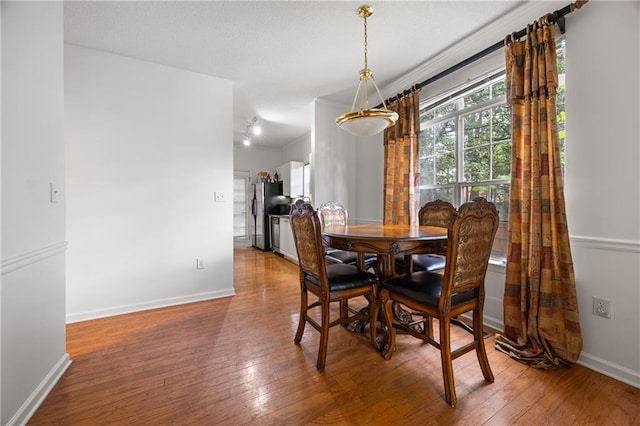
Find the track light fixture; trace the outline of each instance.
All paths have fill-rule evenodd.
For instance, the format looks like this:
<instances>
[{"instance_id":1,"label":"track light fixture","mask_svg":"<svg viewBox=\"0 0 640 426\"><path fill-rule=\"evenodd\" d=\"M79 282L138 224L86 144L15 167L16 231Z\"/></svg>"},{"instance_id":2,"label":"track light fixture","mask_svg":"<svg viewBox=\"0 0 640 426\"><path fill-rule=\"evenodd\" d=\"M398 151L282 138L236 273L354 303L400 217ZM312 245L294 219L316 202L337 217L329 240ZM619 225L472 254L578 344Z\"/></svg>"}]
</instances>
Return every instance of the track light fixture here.
<instances>
[{"instance_id":1,"label":"track light fixture","mask_svg":"<svg viewBox=\"0 0 640 426\"><path fill-rule=\"evenodd\" d=\"M250 146L252 142L251 136L259 136L262 132L261 127L257 123L258 120L257 117L253 117L253 118L248 124L244 135L243 144L246 146Z\"/></svg>"}]
</instances>

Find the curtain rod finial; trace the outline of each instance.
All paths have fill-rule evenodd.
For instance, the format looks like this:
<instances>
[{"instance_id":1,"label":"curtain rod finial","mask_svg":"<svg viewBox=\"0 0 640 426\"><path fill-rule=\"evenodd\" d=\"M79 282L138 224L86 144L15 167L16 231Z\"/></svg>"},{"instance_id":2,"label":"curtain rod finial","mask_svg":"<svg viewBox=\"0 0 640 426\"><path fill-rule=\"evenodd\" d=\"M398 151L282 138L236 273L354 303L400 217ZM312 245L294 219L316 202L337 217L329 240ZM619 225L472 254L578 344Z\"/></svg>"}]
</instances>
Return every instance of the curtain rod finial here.
<instances>
[{"instance_id":1,"label":"curtain rod finial","mask_svg":"<svg viewBox=\"0 0 640 426\"><path fill-rule=\"evenodd\" d=\"M588 2L588 0L578 0L570 5L570 11L572 12L576 10L581 8L582 6Z\"/></svg>"}]
</instances>

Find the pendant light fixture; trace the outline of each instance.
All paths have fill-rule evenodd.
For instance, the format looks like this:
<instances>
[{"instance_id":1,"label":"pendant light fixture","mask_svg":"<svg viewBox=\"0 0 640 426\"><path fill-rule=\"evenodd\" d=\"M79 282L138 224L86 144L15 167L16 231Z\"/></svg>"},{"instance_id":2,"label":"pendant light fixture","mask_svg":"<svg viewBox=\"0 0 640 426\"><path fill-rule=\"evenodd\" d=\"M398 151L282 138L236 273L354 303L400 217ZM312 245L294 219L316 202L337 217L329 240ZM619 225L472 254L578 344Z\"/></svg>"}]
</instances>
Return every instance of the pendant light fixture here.
<instances>
[{"instance_id":1,"label":"pendant light fixture","mask_svg":"<svg viewBox=\"0 0 640 426\"><path fill-rule=\"evenodd\" d=\"M367 18L373 14L373 8L368 5L363 5L358 8L357 13L364 21L364 67L360 72L360 78L352 107L352 111L344 114L337 118L336 122L338 126L350 133L357 136L372 136L395 124L398 118L398 114L387 109L375 80L372 70L368 68L367 49ZM368 84L371 81L381 101L382 108L369 108L368 101ZM359 109L355 110L357 104Z\"/></svg>"}]
</instances>

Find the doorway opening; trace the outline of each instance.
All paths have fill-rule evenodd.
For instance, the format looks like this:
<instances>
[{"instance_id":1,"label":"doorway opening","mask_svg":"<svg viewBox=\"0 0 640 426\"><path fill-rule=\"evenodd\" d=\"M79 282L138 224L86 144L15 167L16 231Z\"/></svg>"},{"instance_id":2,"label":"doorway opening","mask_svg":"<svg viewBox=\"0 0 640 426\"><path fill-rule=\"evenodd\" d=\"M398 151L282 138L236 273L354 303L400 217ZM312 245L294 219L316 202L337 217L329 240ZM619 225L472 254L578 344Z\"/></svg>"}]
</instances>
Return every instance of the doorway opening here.
<instances>
[{"instance_id":1,"label":"doorway opening","mask_svg":"<svg viewBox=\"0 0 640 426\"><path fill-rule=\"evenodd\" d=\"M250 172L242 170L234 170L233 189L233 232L234 244L245 245L249 245L250 240L249 231L249 214L248 216L249 205Z\"/></svg>"}]
</instances>

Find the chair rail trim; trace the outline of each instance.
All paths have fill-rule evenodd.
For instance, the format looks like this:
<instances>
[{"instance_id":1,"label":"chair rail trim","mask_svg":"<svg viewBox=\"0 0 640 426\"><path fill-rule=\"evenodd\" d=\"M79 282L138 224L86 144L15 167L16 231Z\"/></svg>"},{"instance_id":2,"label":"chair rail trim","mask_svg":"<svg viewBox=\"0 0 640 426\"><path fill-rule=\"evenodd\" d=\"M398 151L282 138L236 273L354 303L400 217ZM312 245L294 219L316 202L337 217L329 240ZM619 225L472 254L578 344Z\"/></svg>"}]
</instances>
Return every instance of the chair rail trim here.
<instances>
[{"instance_id":1,"label":"chair rail trim","mask_svg":"<svg viewBox=\"0 0 640 426\"><path fill-rule=\"evenodd\" d=\"M30 265L52 256L65 252L68 246L68 241L61 241L56 243L36 249L3 259L2 260L0 268L0 275L4 275L13 271L24 268Z\"/></svg>"}]
</instances>

